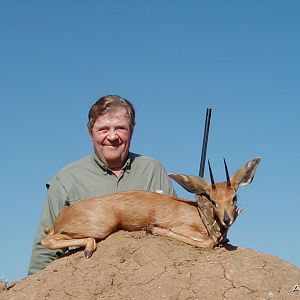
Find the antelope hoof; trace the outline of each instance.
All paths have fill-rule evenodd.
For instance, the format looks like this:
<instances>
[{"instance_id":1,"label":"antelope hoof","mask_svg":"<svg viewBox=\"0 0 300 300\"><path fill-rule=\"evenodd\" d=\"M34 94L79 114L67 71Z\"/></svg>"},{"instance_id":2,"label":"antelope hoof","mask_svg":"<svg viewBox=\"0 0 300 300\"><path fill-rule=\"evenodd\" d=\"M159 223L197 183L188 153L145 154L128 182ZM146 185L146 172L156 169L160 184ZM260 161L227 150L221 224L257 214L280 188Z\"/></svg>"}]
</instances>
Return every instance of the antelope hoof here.
<instances>
[{"instance_id":1,"label":"antelope hoof","mask_svg":"<svg viewBox=\"0 0 300 300\"><path fill-rule=\"evenodd\" d=\"M216 246L216 247L220 247L218 248L226 246L229 242L229 239L226 238L226 239L220 241Z\"/></svg>"},{"instance_id":2,"label":"antelope hoof","mask_svg":"<svg viewBox=\"0 0 300 300\"><path fill-rule=\"evenodd\" d=\"M220 243L223 245L224 245L228 243L229 241L229 239L227 237L225 240Z\"/></svg>"},{"instance_id":3,"label":"antelope hoof","mask_svg":"<svg viewBox=\"0 0 300 300\"><path fill-rule=\"evenodd\" d=\"M150 226L145 229L146 233L151 234L153 234L154 230L153 226Z\"/></svg>"},{"instance_id":4,"label":"antelope hoof","mask_svg":"<svg viewBox=\"0 0 300 300\"><path fill-rule=\"evenodd\" d=\"M86 258L90 258L92 256L93 252L94 251L88 250L84 250L84 254Z\"/></svg>"}]
</instances>

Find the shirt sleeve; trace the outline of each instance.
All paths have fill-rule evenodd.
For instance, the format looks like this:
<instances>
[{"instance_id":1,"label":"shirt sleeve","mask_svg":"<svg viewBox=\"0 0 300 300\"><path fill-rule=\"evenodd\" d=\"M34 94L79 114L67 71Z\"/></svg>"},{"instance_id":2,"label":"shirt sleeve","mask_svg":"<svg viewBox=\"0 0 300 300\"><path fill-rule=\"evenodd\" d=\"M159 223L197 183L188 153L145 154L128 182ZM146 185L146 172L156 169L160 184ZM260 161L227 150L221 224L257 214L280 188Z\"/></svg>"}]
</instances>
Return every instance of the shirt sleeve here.
<instances>
[{"instance_id":1,"label":"shirt sleeve","mask_svg":"<svg viewBox=\"0 0 300 300\"><path fill-rule=\"evenodd\" d=\"M68 198L67 193L63 186L55 176L47 185L48 190L47 194L42 211L40 220L38 226L37 232L33 243L32 252L31 258L28 271L28 275L34 274L46 267L50 262L57 258L58 250L51 250L42 246L40 243L45 236L44 229L46 227L52 227L56 218L59 214L61 210L65 207L66 202L68 202Z\"/></svg>"},{"instance_id":2,"label":"shirt sleeve","mask_svg":"<svg viewBox=\"0 0 300 300\"><path fill-rule=\"evenodd\" d=\"M172 184L171 180L163 166L159 163L158 164L157 170L159 174L158 178L160 178L160 183L161 189L164 194L172 195L173 196L177 196L174 188Z\"/></svg>"}]
</instances>

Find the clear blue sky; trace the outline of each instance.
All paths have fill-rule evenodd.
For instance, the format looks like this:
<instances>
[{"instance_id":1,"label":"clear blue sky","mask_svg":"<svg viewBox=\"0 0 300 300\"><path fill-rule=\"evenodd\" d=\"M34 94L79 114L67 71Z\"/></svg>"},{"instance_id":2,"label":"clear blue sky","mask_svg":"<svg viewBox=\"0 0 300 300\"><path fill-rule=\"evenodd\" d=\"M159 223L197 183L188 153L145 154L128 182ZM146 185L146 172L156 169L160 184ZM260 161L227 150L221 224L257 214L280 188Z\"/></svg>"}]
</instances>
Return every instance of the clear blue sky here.
<instances>
[{"instance_id":1,"label":"clear blue sky","mask_svg":"<svg viewBox=\"0 0 300 300\"><path fill-rule=\"evenodd\" d=\"M300 199L299 195L300 33L300 1L200 1L196 0L142 1L135 0L121 1L73 1L69 0L41 1L12 1L0 3L0 97L1 101L0 120L1 139L0 172L1 195L0 222L1 229L0 278L16 280L26 276L33 240L46 192L45 182L64 165L91 153L92 149L86 127L88 109L99 97L108 94L118 94L133 101L137 112L137 124L131 150L160 160L168 172L198 174L206 107L213 108L208 151L216 181L225 180L222 158L226 157L231 174L251 158L261 156L262 160L252 185L239 189L239 205L246 209L230 230L229 238L233 244L278 256L300 267L299 211ZM187 193L175 185L178 195L193 199L193 195Z\"/></svg>"}]
</instances>

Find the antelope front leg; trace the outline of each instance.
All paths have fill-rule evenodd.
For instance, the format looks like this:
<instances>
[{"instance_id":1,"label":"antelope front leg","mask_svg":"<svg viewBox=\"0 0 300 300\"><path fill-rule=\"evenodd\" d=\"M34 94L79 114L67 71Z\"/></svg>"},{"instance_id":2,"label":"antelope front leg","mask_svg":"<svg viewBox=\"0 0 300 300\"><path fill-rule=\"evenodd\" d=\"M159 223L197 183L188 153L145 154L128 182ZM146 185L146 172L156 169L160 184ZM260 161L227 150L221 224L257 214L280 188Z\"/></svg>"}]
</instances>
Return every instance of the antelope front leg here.
<instances>
[{"instance_id":1,"label":"antelope front leg","mask_svg":"<svg viewBox=\"0 0 300 300\"><path fill-rule=\"evenodd\" d=\"M72 239L67 235L61 234L52 234L54 235L49 235L47 236L41 241L41 245L48 248L53 250L67 248L73 246L85 247L84 253L86 258L90 258L95 251L97 247L97 246L96 242L94 238Z\"/></svg>"},{"instance_id":2,"label":"antelope front leg","mask_svg":"<svg viewBox=\"0 0 300 300\"><path fill-rule=\"evenodd\" d=\"M190 229L185 229L182 233L178 231L178 232L173 231L171 230L158 227L150 227L145 230L149 233L156 235L164 236L176 239L196 247L207 249L211 249L213 248L215 243L214 242L210 237L204 238L205 237L199 235L199 233L194 231Z\"/></svg>"},{"instance_id":3,"label":"antelope front leg","mask_svg":"<svg viewBox=\"0 0 300 300\"><path fill-rule=\"evenodd\" d=\"M205 195L196 195L196 199L198 206L198 211L201 218L206 228L209 235L214 242L215 245L218 245L220 242L220 240L224 240L224 238L222 235L220 226L217 223L214 217L213 212L213 208L211 203Z\"/></svg>"}]
</instances>

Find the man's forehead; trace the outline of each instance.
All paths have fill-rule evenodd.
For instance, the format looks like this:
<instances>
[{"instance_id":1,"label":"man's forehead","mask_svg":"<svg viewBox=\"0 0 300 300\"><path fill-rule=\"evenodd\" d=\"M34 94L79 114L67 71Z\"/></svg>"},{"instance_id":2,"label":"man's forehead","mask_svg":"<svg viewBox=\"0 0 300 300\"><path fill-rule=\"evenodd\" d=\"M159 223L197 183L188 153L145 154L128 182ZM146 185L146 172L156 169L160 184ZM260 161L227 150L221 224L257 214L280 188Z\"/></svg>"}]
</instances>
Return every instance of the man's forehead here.
<instances>
[{"instance_id":1,"label":"man's forehead","mask_svg":"<svg viewBox=\"0 0 300 300\"><path fill-rule=\"evenodd\" d=\"M121 110L120 110L108 112L102 115L97 118L94 124L96 126L108 125L109 124L113 125L117 124L128 125L130 124L130 119L128 113L127 114L126 110L123 109Z\"/></svg>"}]
</instances>

